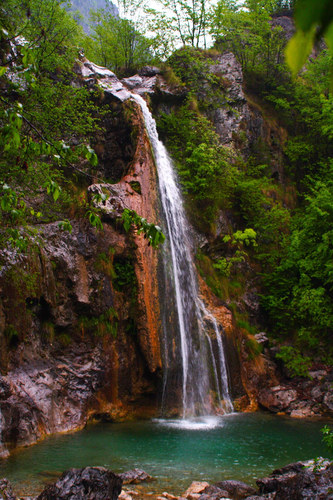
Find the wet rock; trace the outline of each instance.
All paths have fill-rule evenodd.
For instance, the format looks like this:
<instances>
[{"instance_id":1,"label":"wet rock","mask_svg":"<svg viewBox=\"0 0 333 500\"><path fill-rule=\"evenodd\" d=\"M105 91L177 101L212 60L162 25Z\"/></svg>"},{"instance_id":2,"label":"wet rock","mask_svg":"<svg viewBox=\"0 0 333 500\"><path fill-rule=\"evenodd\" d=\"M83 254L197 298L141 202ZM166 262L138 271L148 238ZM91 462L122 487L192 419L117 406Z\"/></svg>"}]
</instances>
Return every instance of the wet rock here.
<instances>
[{"instance_id":1,"label":"wet rock","mask_svg":"<svg viewBox=\"0 0 333 500\"><path fill-rule=\"evenodd\" d=\"M276 470L268 477L256 481L259 488L260 494L274 494L273 498L276 500L295 499L300 500L304 499L313 500L320 500L333 499L333 494L332 490L333 484L333 464L322 459L317 459L306 462L297 462Z\"/></svg>"},{"instance_id":2,"label":"wet rock","mask_svg":"<svg viewBox=\"0 0 333 500\"><path fill-rule=\"evenodd\" d=\"M290 416L294 418L310 418L316 415L316 414L312 409L310 405L302 408L299 408L291 411Z\"/></svg>"},{"instance_id":3,"label":"wet rock","mask_svg":"<svg viewBox=\"0 0 333 500\"><path fill-rule=\"evenodd\" d=\"M163 492L162 495L162 497L167 498L169 500L177 500L178 498L178 497L171 494L167 492Z\"/></svg>"},{"instance_id":4,"label":"wet rock","mask_svg":"<svg viewBox=\"0 0 333 500\"><path fill-rule=\"evenodd\" d=\"M95 206L102 211L105 220L115 220L121 216L125 208L129 208L126 204L126 198L132 190L130 186L123 183L116 184L94 184L88 187L88 192ZM107 199L102 199L105 195Z\"/></svg>"},{"instance_id":5,"label":"wet rock","mask_svg":"<svg viewBox=\"0 0 333 500\"><path fill-rule=\"evenodd\" d=\"M328 373L326 370L317 370L315 371L309 371L309 377L310 377L315 380L319 380L319 381L323 380L327 377Z\"/></svg>"},{"instance_id":6,"label":"wet rock","mask_svg":"<svg viewBox=\"0 0 333 500\"><path fill-rule=\"evenodd\" d=\"M118 498L121 500L133 500L133 497L127 492L123 490L122 490Z\"/></svg>"},{"instance_id":7,"label":"wet rock","mask_svg":"<svg viewBox=\"0 0 333 500\"><path fill-rule=\"evenodd\" d=\"M183 496L189 500L195 500L199 498L201 493L209 486L209 483L205 482L201 482L195 481L191 483L191 484L184 494Z\"/></svg>"},{"instance_id":8,"label":"wet rock","mask_svg":"<svg viewBox=\"0 0 333 500\"><path fill-rule=\"evenodd\" d=\"M333 411L333 392L331 388L330 392L327 392L324 397L323 402L326 407L331 411Z\"/></svg>"},{"instance_id":9,"label":"wet rock","mask_svg":"<svg viewBox=\"0 0 333 500\"><path fill-rule=\"evenodd\" d=\"M266 495L255 495L247 497L246 500L274 500L275 497L274 494L268 494Z\"/></svg>"},{"instance_id":10,"label":"wet rock","mask_svg":"<svg viewBox=\"0 0 333 500\"><path fill-rule=\"evenodd\" d=\"M260 391L258 395L258 400L261 405L266 408L273 412L279 412L285 410L291 403L297 399L297 394L296 390L291 389L281 386L274 386L276 387L266 388Z\"/></svg>"},{"instance_id":11,"label":"wet rock","mask_svg":"<svg viewBox=\"0 0 333 500\"><path fill-rule=\"evenodd\" d=\"M144 481L148 481L152 479L152 477L144 471L140 469L135 468L135 469L119 474L119 478L120 476L124 484L136 484L140 483Z\"/></svg>"},{"instance_id":12,"label":"wet rock","mask_svg":"<svg viewBox=\"0 0 333 500\"><path fill-rule=\"evenodd\" d=\"M88 467L81 469L71 469L62 474L58 481L44 490L37 498L37 500L117 500L121 491L122 481L120 477L103 467Z\"/></svg>"},{"instance_id":13,"label":"wet rock","mask_svg":"<svg viewBox=\"0 0 333 500\"><path fill-rule=\"evenodd\" d=\"M155 91L156 80L156 76L147 77L138 75L133 76L128 78L124 78L122 81L127 88L135 90L135 93L142 94L148 93L150 94Z\"/></svg>"},{"instance_id":14,"label":"wet rock","mask_svg":"<svg viewBox=\"0 0 333 500\"><path fill-rule=\"evenodd\" d=\"M234 480L227 480L216 483L215 485L222 490L227 491L230 497L235 500L240 500L257 493L255 489L247 484L243 482Z\"/></svg>"},{"instance_id":15,"label":"wet rock","mask_svg":"<svg viewBox=\"0 0 333 500\"><path fill-rule=\"evenodd\" d=\"M2 478L1 480L0 478L0 500L16 500L16 497L13 492L12 487L10 483L6 478Z\"/></svg>"},{"instance_id":16,"label":"wet rock","mask_svg":"<svg viewBox=\"0 0 333 500\"><path fill-rule=\"evenodd\" d=\"M311 391L311 398L316 401L319 402L321 402L324 396L324 394L322 388L319 386L314 386Z\"/></svg>"},{"instance_id":17,"label":"wet rock","mask_svg":"<svg viewBox=\"0 0 333 500\"><path fill-rule=\"evenodd\" d=\"M11 448L19 446L32 444L46 434L62 431L67 431L82 427L87 421L87 404L92 396L103 384L105 369L105 362L99 348L89 349L88 345L71 349L70 358L43 360L32 360L28 363L24 363L16 369L9 372L6 378L11 387L11 392L0 399L0 414L3 424L0 428L0 438L2 443Z\"/></svg>"},{"instance_id":18,"label":"wet rock","mask_svg":"<svg viewBox=\"0 0 333 500\"><path fill-rule=\"evenodd\" d=\"M126 84L125 85L131 89L142 87L143 83L143 79L142 77L138 75L134 75L134 76L122 79L122 82Z\"/></svg>"},{"instance_id":19,"label":"wet rock","mask_svg":"<svg viewBox=\"0 0 333 500\"><path fill-rule=\"evenodd\" d=\"M258 344L262 345L263 347L267 347L269 342L269 340L266 333L264 332L259 332L259 333L254 335L255 339L256 340Z\"/></svg>"},{"instance_id":20,"label":"wet rock","mask_svg":"<svg viewBox=\"0 0 333 500\"><path fill-rule=\"evenodd\" d=\"M223 498L227 498L227 499L231 498L228 492L228 491L222 489L218 487L213 485L208 485L210 486L206 487L199 498L199 500L219 500Z\"/></svg>"},{"instance_id":21,"label":"wet rock","mask_svg":"<svg viewBox=\"0 0 333 500\"><path fill-rule=\"evenodd\" d=\"M319 407L313 401L307 400L302 400L300 401L296 401L292 403L291 404L289 410L288 408L288 413L290 413L290 416L296 418L310 418L317 415L319 416L320 414Z\"/></svg>"},{"instance_id":22,"label":"wet rock","mask_svg":"<svg viewBox=\"0 0 333 500\"><path fill-rule=\"evenodd\" d=\"M97 84L101 87L109 98L110 101L118 101L122 102L130 98L130 94L120 81L118 79L114 73L106 68L96 65L84 57L79 61L77 61L74 70L76 74L80 76L87 86L91 88Z\"/></svg>"}]
</instances>

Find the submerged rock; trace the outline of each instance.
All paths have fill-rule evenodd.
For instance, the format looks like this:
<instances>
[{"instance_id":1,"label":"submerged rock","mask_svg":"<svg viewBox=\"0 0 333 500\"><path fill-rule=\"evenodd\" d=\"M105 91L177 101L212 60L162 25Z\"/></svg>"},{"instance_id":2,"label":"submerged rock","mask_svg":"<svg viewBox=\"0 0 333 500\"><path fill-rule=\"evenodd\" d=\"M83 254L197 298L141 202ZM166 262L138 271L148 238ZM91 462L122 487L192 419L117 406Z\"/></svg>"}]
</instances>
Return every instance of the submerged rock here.
<instances>
[{"instance_id":1,"label":"submerged rock","mask_svg":"<svg viewBox=\"0 0 333 500\"><path fill-rule=\"evenodd\" d=\"M120 474L119 473L119 477L123 480L123 484L136 484L140 483L144 481L148 481L152 479L152 477L144 471L137 468L134 469Z\"/></svg>"},{"instance_id":2,"label":"submerged rock","mask_svg":"<svg viewBox=\"0 0 333 500\"><path fill-rule=\"evenodd\" d=\"M116 500L121 492L122 480L119 476L107 469L102 467L87 467L82 469L71 469L63 473L56 483L46 488L37 498L37 500Z\"/></svg>"}]
</instances>

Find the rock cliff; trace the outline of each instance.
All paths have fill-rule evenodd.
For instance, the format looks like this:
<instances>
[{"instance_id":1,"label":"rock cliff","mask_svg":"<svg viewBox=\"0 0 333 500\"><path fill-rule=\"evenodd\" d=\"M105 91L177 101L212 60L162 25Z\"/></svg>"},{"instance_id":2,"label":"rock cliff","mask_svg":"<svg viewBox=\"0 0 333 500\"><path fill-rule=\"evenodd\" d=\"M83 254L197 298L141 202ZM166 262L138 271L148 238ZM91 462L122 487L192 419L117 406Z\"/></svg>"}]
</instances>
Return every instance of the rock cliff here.
<instances>
[{"instance_id":1,"label":"rock cliff","mask_svg":"<svg viewBox=\"0 0 333 500\"><path fill-rule=\"evenodd\" d=\"M82 428L89 418L118 419L140 412L147 415L157 412L157 391L156 386L161 365L159 335L159 311L156 274L158 254L143 237L132 232L127 236L118 220L124 208L133 209L152 222L157 222L157 200L155 167L140 112L134 102L121 102L129 97L128 92L110 71L88 64L82 64L76 85L93 85L101 78L106 86L101 105L112 111L104 116L105 133L99 132L94 139L100 162L101 176L111 179L115 184L92 184L88 189L88 197L100 191L108 193L107 206L103 207L103 231L97 231L85 221L77 217L71 221L72 232L63 231L57 222L36 226L29 253L25 255L6 249L2 252L0 320L1 365L0 426L1 455L5 457L12 448L30 444L47 434Z\"/></svg>"}]
</instances>

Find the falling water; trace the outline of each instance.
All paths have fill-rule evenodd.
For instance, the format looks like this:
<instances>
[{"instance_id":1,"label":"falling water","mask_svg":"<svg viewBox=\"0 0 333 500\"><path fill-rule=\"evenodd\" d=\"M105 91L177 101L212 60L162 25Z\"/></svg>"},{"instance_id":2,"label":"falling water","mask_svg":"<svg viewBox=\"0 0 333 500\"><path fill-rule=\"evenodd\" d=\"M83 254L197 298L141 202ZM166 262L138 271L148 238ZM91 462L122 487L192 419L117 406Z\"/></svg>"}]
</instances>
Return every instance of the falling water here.
<instances>
[{"instance_id":1,"label":"falling water","mask_svg":"<svg viewBox=\"0 0 333 500\"><path fill-rule=\"evenodd\" d=\"M163 292L166 298L165 315L163 322L166 347L164 357L164 394L176 392L180 385L183 413L183 417L189 416L211 414L213 410L212 393L216 393L220 404L227 413L233 410L228 390L227 374L224 357L222 341L216 320L207 310L198 296L198 289L194 265L191 253L191 244L188 232L188 225L181 196L172 162L162 142L159 140L155 122L144 99L140 95L132 94L133 99L139 104L142 110L148 135L151 143L158 171L160 195L165 221L165 230L169 247L164 253L164 264L166 279L169 283ZM206 329L207 318L213 327L217 342L219 357L215 359L211 340ZM177 328L175 333L170 333L175 323L171 318L171 303L175 303ZM181 382L176 378L179 373L179 357L182 357ZM169 293L170 280L172 283L173 293ZM213 370L215 375L211 376L209 367ZM168 260L169 253L172 266Z\"/></svg>"}]
</instances>

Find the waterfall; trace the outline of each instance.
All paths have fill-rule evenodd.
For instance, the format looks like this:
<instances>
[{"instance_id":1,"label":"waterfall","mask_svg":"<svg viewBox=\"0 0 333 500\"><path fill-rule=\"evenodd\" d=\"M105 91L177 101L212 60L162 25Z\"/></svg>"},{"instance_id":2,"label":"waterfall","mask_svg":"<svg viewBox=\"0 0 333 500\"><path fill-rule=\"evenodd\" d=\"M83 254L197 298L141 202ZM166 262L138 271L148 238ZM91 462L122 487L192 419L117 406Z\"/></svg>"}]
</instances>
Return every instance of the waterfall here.
<instances>
[{"instance_id":1,"label":"waterfall","mask_svg":"<svg viewBox=\"0 0 333 500\"><path fill-rule=\"evenodd\" d=\"M181 195L173 165L163 144L159 139L155 122L144 99L135 93L131 97L139 104L142 110L147 131L154 155L158 173L160 195L164 221L164 230L168 242L163 250L164 272L164 294L165 298L163 322L164 348L164 362L163 405L168 397L172 405L178 406L181 399L183 417L190 416L211 414L218 405L225 413L233 410L228 390L227 374L224 357L222 340L216 320L207 310L199 298L195 267L192 256L189 224L186 218ZM212 327L212 334L215 338L218 355L215 355L207 321ZM181 358L181 373L179 373L179 358Z\"/></svg>"}]
</instances>

